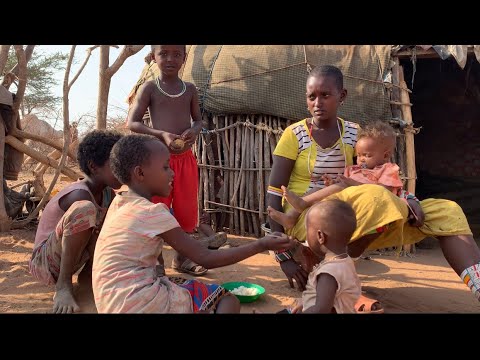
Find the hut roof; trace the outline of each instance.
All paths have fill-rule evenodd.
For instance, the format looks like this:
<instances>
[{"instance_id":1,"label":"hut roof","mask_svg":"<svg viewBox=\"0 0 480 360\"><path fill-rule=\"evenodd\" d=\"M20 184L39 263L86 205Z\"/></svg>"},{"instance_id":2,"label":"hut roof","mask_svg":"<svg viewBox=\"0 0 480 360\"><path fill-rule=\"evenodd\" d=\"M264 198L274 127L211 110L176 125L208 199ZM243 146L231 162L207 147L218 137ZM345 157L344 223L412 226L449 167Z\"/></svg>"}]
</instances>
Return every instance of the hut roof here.
<instances>
[{"instance_id":1,"label":"hut roof","mask_svg":"<svg viewBox=\"0 0 480 360\"><path fill-rule=\"evenodd\" d=\"M198 90L202 109L213 114L265 114L295 120L309 116L305 103L305 84L309 71L317 65L332 64L340 68L344 74L344 85L348 90L348 99L338 115L347 119L362 123L369 118L386 119L390 117L389 97L384 84L384 77L389 70L391 46L377 46L285 45L250 46L234 45L193 45L187 48L187 57L182 74L182 80L194 83ZM139 87L146 81L153 79L160 73L154 61L146 64L138 81L129 95L128 102L131 104Z\"/></svg>"}]
</instances>

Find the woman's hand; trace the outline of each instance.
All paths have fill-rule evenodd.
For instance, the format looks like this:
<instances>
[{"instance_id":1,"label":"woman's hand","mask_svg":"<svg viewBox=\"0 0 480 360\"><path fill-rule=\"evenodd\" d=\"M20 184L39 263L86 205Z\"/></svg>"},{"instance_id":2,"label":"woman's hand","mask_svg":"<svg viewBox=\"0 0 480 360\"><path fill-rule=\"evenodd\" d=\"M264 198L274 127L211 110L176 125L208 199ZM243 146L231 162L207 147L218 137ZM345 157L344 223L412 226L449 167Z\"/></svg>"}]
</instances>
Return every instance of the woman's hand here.
<instances>
[{"instance_id":1,"label":"woman's hand","mask_svg":"<svg viewBox=\"0 0 480 360\"><path fill-rule=\"evenodd\" d=\"M292 237L287 235L280 232L274 232L258 240L260 241L263 249L266 250L281 251L285 251L289 249L295 245L295 241Z\"/></svg>"},{"instance_id":2,"label":"woman's hand","mask_svg":"<svg viewBox=\"0 0 480 360\"><path fill-rule=\"evenodd\" d=\"M415 227L419 227L423 226L425 218L425 214L422 209L419 203L416 201L412 199L408 199L407 202L409 208L409 212L408 221L410 225Z\"/></svg>"}]
</instances>

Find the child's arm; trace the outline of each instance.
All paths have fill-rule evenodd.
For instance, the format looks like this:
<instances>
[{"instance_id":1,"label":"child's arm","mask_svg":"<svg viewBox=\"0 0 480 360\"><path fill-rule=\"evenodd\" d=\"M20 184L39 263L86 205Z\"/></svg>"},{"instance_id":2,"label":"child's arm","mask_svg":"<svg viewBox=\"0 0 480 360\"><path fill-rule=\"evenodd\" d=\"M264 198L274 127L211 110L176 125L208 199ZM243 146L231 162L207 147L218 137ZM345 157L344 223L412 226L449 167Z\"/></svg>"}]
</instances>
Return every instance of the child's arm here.
<instances>
[{"instance_id":1,"label":"child's arm","mask_svg":"<svg viewBox=\"0 0 480 360\"><path fill-rule=\"evenodd\" d=\"M59 199L58 203L60 208L66 212L75 202L84 200L92 202L93 200L90 194L85 190L81 189L77 189L65 195ZM103 224L104 216L99 223L98 220L93 233L93 237L97 238Z\"/></svg>"},{"instance_id":2,"label":"child's arm","mask_svg":"<svg viewBox=\"0 0 480 360\"><path fill-rule=\"evenodd\" d=\"M191 146L195 141L203 127L203 122L199 104L198 94L197 90L193 84L187 82L187 87L192 89L192 98L190 106L190 111L193 122L191 128L185 130L181 136L186 142L186 146Z\"/></svg>"},{"instance_id":3,"label":"child's arm","mask_svg":"<svg viewBox=\"0 0 480 360\"><path fill-rule=\"evenodd\" d=\"M59 199L58 203L61 209L66 212L72 205L74 203L78 201L86 200L92 202L92 198L88 191L81 189L76 189L78 190L74 190L67 194L63 196Z\"/></svg>"},{"instance_id":4,"label":"child's arm","mask_svg":"<svg viewBox=\"0 0 480 360\"><path fill-rule=\"evenodd\" d=\"M343 184L339 183L336 183L331 185L308 195L303 196L302 198L306 204L306 208L311 206L315 203L320 201L331 195L341 191L348 187Z\"/></svg>"},{"instance_id":5,"label":"child's arm","mask_svg":"<svg viewBox=\"0 0 480 360\"><path fill-rule=\"evenodd\" d=\"M285 250L291 248L295 243L293 239L282 233L275 233L266 236L258 240L245 245L234 248L225 249L220 251L216 250L210 250L202 245L184 232L181 228L177 227L161 234L161 237L173 248L182 255L192 260L203 267L211 269L236 263L249 257L266 250Z\"/></svg>"},{"instance_id":6,"label":"child's arm","mask_svg":"<svg viewBox=\"0 0 480 360\"><path fill-rule=\"evenodd\" d=\"M317 278L316 295L316 301L315 305L301 312L304 313L332 313L332 311L338 285L335 278L329 274L325 273L321 273Z\"/></svg>"},{"instance_id":7,"label":"child's arm","mask_svg":"<svg viewBox=\"0 0 480 360\"><path fill-rule=\"evenodd\" d=\"M142 119L150 104L150 100L152 92L156 86L151 80L140 87L135 99L134 104L128 114L128 118L127 123L130 130L137 133L152 135L158 138L168 146L169 146L171 142L180 136L176 134L172 134L167 132L149 127L142 123Z\"/></svg>"}]
</instances>

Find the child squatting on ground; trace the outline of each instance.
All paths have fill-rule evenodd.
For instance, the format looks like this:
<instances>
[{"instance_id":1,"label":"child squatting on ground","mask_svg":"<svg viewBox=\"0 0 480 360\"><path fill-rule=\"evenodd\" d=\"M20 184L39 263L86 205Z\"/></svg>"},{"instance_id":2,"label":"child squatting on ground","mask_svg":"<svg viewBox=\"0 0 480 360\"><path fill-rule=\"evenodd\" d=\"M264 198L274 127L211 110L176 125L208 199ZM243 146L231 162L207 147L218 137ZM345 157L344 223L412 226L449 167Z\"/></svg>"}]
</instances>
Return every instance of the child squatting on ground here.
<instances>
[{"instance_id":1,"label":"child squatting on ground","mask_svg":"<svg viewBox=\"0 0 480 360\"><path fill-rule=\"evenodd\" d=\"M56 284L53 309L53 313L70 313L79 311L79 307L74 298L73 294L72 275L83 267L78 279L79 285L91 287L91 274L93 257L96 241L109 205L115 195L112 188L118 189L121 185L111 172L109 158L112 147L123 135L111 131L95 130L86 135L79 145L77 155L79 165L86 177L64 188L50 200L42 213L36 234L34 247L29 266L31 274L38 280L47 285Z\"/></svg>"}]
</instances>

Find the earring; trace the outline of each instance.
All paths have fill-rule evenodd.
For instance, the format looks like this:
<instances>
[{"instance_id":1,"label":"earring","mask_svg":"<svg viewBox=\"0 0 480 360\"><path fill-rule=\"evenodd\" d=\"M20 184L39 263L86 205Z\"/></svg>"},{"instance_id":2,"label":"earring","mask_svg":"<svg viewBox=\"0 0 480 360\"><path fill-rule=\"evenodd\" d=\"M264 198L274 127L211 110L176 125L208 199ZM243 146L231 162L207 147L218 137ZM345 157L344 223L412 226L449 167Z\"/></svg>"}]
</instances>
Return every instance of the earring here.
<instances>
[{"instance_id":1,"label":"earring","mask_svg":"<svg viewBox=\"0 0 480 360\"><path fill-rule=\"evenodd\" d=\"M344 101L341 101L340 105L343 106L344 105Z\"/></svg>"}]
</instances>

